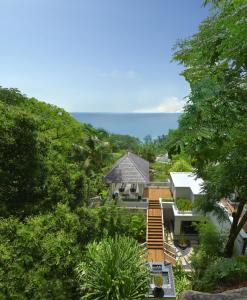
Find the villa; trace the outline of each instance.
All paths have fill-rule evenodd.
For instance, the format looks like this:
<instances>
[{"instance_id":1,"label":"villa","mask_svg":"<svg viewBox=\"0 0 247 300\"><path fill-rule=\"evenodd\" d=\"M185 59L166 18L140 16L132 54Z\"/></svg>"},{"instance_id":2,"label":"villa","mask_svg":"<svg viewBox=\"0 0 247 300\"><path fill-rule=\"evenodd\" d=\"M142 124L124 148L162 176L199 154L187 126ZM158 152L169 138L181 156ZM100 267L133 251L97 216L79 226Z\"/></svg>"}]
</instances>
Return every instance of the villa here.
<instances>
[{"instance_id":1,"label":"villa","mask_svg":"<svg viewBox=\"0 0 247 300\"><path fill-rule=\"evenodd\" d=\"M144 194L144 189L149 182L149 162L136 155L132 153L128 152L128 153L118 160L107 175L105 177L105 182L110 184L110 195L114 197L122 197L125 199L141 199Z\"/></svg>"},{"instance_id":2,"label":"villa","mask_svg":"<svg viewBox=\"0 0 247 300\"><path fill-rule=\"evenodd\" d=\"M129 152L118 160L105 177L105 182L109 184L110 198L116 201L117 205L121 207L125 207L131 211L140 210L147 216L146 241L145 246L151 274L161 271L164 281L163 288L165 293L163 298L171 299L175 299L175 290L171 266L176 264L178 258L181 260L183 267L189 271L191 270L190 262L189 258L194 246L198 244L198 234L194 225L197 221L198 223L202 217L201 213L194 209L194 202L204 194L203 187L203 180L196 177L194 173L190 172L170 172L169 180L165 182L150 182L149 173L149 162L132 153ZM232 219L231 214L234 210L233 206L229 212L229 199L225 199L225 202L221 201L219 205L226 211L228 218L224 223L219 223L218 219L212 214L208 214L209 219L220 229L224 228L229 229ZM235 243L235 250L236 254L246 254L247 236L247 223L245 228L242 229ZM185 236L187 250L183 252L183 247L181 247L181 236ZM228 203L228 211L226 208L226 203ZM152 290L152 284L149 289Z\"/></svg>"},{"instance_id":3,"label":"villa","mask_svg":"<svg viewBox=\"0 0 247 300\"><path fill-rule=\"evenodd\" d=\"M203 181L202 179L198 178L191 172L170 172L170 186L174 201L172 205L172 214L170 213L171 219L167 218L167 222L172 222L174 227L173 232L175 239L183 232L187 235L187 238L194 238L198 235L193 225L193 223L200 221L201 216L198 212L193 209L194 201L199 198L203 193L202 187ZM187 200L188 205L188 209L184 208L180 208L181 201L185 202ZM164 207L168 210L168 206Z\"/></svg>"}]
</instances>

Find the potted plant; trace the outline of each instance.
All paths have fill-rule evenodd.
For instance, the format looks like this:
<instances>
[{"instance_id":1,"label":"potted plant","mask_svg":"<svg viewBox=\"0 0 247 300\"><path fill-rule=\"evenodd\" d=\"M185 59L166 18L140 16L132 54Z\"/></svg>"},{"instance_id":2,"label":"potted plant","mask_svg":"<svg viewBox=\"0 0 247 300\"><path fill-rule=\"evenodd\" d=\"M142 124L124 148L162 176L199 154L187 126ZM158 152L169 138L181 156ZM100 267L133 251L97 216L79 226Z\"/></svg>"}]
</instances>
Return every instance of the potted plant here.
<instances>
[{"instance_id":1,"label":"potted plant","mask_svg":"<svg viewBox=\"0 0 247 300\"><path fill-rule=\"evenodd\" d=\"M183 250L187 248L188 244L187 240L186 239L185 235L183 231L181 231L179 238L179 247Z\"/></svg>"},{"instance_id":2,"label":"potted plant","mask_svg":"<svg viewBox=\"0 0 247 300\"><path fill-rule=\"evenodd\" d=\"M155 287L153 291L153 296L156 298L163 298L164 294L164 291L162 287L163 285L163 278L162 274L159 274L154 276L154 283Z\"/></svg>"}]
</instances>

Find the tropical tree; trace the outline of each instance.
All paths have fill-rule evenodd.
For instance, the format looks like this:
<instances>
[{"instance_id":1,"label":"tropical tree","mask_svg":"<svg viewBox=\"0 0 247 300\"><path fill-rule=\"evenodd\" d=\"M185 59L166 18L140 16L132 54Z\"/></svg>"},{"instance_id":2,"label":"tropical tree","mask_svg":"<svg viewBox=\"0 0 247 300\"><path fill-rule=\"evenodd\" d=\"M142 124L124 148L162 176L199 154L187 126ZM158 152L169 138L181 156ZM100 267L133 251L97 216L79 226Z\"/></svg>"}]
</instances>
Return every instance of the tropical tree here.
<instances>
[{"instance_id":1,"label":"tropical tree","mask_svg":"<svg viewBox=\"0 0 247 300\"><path fill-rule=\"evenodd\" d=\"M120 236L115 236L115 238L109 237L98 243L94 242L88 245L88 248L85 261L80 264L77 269L82 294L81 299L90 299L95 300L100 299L111 300L115 299L122 300L130 300L143 299L148 290L149 274L147 267L145 264L145 255L144 251L138 243L131 238Z\"/></svg>"},{"instance_id":2,"label":"tropical tree","mask_svg":"<svg viewBox=\"0 0 247 300\"><path fill-rule=\"evenodd\" d=\"M79 299L78 288L78 283L76 279L75 267L82 258L82 253L81 249L85 246L85 240L81 239L78 243L78 238L83 230L86 235L93 229L87 227L82 223L80 224L78 216L70 211L66 205L58 205L54 213L40 215L34 217L30 217L23 221L13 217L0 219L0 254L1 258L0 267L0 299Z\"/></svg>"},{"instance_id":3,"label":"tropical tree","mask_svg":"<svg viewBox=\"0 0 247 300\"><path fill-rule=\"evenodd\" d=\"M193 170L191 165L185 160L181 158L178 159L172 162L172 164L169 170L171 172L191 172Z\"/></svg>"},{"instance_id":4,"label":"tropical tree","mask_svg":"<svg viewBox=\"0 0 247 300\"><path fill-rule=\"evenodd\" d=\"M243 207L247 203L246 166L247 156L245 151L247 142L245 133L247 126L246 116L247 108L247 45L246 41L247 35L246 19L247 9L246 0L220 0L218 1L205 1L205 4L211 3L212 7L212 14L199 26L199 32L193 35L190 39L178 42L174 58L186 67L182 74L190 84L191 92L185 111L180 121L180 132L185 150L191 155L192 164L196 167L198 175L204 179L207 196L202 207L205 211L216 211L218 206L216 205L220 198L228 196L234 192L239 202L238 208L233 214L233 220L226 245L224 255L230 257L233 252L234 242L243 225L247 220L247 212L243 215Z\"/></svg>"}]
</instances>

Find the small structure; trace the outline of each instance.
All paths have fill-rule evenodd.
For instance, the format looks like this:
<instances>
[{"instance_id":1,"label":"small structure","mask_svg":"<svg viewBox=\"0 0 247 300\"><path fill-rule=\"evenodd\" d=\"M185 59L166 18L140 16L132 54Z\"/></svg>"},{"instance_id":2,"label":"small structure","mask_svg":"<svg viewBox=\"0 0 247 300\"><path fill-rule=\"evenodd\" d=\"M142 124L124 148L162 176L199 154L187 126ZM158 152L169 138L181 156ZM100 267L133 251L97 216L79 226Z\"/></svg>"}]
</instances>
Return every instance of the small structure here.
<instances>
[{"instance_id":1,"label":"small structure","mask_svg":"<svg viewBox=\"0 0 247 300\"><path fill-rule=\"evenodd\" d=\"M204 181L200 178L196 178L195 174L191 172L170 172L170 176L171 188L173 195L174 199L180 198L184 198L192 200L194 203L194 200L203 194L202 186Z\"/></svg>"},{"instance_id":2,"label":"small structure","mask_svg":"<svg viewBox=\"0 0 247 300\"><path fill-rule=\"evenodd\" d=\"M176 201L172 204L174 223L174 235L177 239L181 233L181 232L185 233L187 237L191 236L192 239L196 234L196 232L193 226L193 222L199 221L202 215L193 209L188 210L184 211L179 209L179 206L175 203L179 201L179 198L187 199L187 200L193 202L204 193L202 188L203 182L202 178L198 178L191 172L170 172L170 185L174 200Z\"/></svg>"},{"instance_id":3,"label":"small structure","mask_svg":"<svg viewBox=\"0 0 247 300\"><path fill-rule=\"evenodd\" d=\"M149 182L149 162L134 154L129 152L117 161L109 172L104 178L106 183L110 184L110 195L113 197L117 197L119 196L124 199L139 199L143 197L144 193L144 189Z\"/></svg>"},{"instance_id":4,"label":"small structure","mask_svg":"<svg viewBox=\"0 0 247 300\"><path fill-rule=\"evenodd\" d=\"M166 163L170 161L168 154L167 152L166 154L157 156L156 159L157 162Z\"/></svg>"},{"instance_id":5,"label":"small structure","mask_svg":"<svg viewBox=\"0 0 247 300\"><path fill-rule=\"evenodd\" d=\"M148 297L155 299L165 298L168 299L176 299L176 294L174 282L173 273L171 264L165 264L162 262L151 262L153 263L149 263L149 266L152 280L151 280ZM162 296L156 298L154 293L155 289L155 277L159 275L162 279L162 283L159 288L160 289L162 290Z\"/></svg>"}]
</instances>

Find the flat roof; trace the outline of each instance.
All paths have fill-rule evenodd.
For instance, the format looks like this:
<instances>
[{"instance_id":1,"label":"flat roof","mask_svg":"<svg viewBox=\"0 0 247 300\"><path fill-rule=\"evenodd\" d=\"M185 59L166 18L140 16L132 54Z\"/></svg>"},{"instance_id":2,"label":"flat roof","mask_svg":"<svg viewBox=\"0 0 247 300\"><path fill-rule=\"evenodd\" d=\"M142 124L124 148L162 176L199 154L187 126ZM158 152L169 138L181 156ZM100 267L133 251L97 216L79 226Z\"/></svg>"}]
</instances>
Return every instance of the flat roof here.
<instances>
[{"instance_id":1,"label":"flat roof","mask_svg":"<svg viewBox=\"0 0 247 300\"><path fill-rule=\"evenodd\" d=\"M197 178L195 174L191 172L170 172L170 175L172 180L175 187L183 187L190 188L194 195L196 195L203 194L202 187L203 183L204 183L203 179L199 178Z\"/></svg>"}]
</instances>

